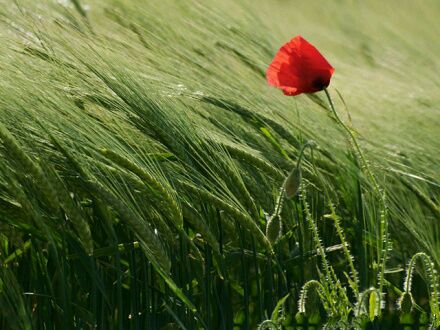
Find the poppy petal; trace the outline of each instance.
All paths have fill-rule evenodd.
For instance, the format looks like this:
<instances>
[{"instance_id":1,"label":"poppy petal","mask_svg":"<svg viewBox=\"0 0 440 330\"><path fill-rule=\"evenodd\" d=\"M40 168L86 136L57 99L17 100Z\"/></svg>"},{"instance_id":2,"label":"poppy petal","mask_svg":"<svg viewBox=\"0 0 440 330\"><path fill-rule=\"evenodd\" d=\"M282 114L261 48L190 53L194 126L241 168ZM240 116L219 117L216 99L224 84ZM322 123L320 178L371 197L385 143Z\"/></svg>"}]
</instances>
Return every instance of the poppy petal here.
<instances>
[{"instance_id":1,"label":"poppy petal","mask_svg":"<svg viewBox=\"0 0 440 330\"><path fill-rule=\"evenodd\" d=\"M297 36L281 47L267 70L266 75L268 84L283 90L284 94L289 96L296 95L303 93L311 93L319 91L325 88L329 85L332 74L334 73L334 69L328 62L319 52L316 48L300 36Z\"/></svg>"}]
</instances>

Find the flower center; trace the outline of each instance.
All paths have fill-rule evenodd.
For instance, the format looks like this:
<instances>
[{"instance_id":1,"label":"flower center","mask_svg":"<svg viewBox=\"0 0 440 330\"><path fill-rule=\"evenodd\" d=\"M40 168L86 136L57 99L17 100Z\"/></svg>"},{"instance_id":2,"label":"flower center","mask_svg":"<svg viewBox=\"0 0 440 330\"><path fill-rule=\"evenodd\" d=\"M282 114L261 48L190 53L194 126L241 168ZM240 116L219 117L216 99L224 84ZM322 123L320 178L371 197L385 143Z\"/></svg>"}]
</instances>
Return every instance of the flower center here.
<instances>
[{"instance_id":1,"label":"flower center","mask_svg":"<svg viewBox=\"0 0 440 330\"><path fill-rule=\"evenodd\" d=\"M314 79L312 83L312 86L318 90L321 90L327 87L329 83L330 82L326 81L323 77L318 77Z\"/></svg>"}]
</instances>

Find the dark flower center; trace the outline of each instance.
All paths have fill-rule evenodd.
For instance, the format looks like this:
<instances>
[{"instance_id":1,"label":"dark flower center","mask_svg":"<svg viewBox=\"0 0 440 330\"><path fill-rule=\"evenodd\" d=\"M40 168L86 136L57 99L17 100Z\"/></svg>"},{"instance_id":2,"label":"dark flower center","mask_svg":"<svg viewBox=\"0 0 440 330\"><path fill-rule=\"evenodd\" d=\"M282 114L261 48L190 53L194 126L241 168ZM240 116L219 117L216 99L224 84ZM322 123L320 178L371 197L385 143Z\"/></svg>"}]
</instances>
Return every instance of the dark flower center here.
<instances>
[{"instance_id":1,"label":"dark flower center","mask_svg":"<svg viewBox=\"0 0 440 330\"><path fill-rule=\"evenodd\" d=\"M322 77L318 77L314 79L312 83L312 86L318 90L321 90L325 88L329 85L329 81L325 79Z\"/></svg>"}]
</instances>

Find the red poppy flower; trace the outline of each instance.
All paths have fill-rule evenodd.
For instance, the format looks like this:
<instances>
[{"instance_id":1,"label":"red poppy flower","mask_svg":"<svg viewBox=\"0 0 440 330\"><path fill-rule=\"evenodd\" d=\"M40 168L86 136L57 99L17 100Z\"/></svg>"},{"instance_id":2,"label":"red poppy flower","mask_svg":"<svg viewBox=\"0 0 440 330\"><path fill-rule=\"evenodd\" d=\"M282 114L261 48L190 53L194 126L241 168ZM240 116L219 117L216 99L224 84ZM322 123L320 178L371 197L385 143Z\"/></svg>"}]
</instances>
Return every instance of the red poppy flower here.
<instances>
[{"instance_id":1,"label":"red poppy flower","mask_svg":"<svg viewBox=\"0 0 440 330\"><path fill-rule=\"evenodd\" d=\"M273 86L283 90L284 94L291 96L303 93L313 93L324 89L329 85L331 77L335 70L315 47L300 36L296 36L292 40L281 47L267 70L266 74L268 83Z\"/></svg>"}]
</instances>

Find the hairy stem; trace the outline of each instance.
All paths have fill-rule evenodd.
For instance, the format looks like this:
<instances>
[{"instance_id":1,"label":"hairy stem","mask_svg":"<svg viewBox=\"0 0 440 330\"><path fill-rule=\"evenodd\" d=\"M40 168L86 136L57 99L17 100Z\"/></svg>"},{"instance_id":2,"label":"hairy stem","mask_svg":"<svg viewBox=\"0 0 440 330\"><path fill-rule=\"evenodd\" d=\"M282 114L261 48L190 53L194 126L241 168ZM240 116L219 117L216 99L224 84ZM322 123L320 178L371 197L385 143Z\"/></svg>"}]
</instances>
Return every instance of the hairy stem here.
<instances>
[{"instance_id":1,"label":"hairy stem","mask_svg":"<svg viewBox=\"0 0 440 330\"><path fill-rule=\"evenodd\" d=\"M351 129L342 121L337 112L328 90L324 89L327 98L330 105L330 108L337 122L348 135L352 145L361 162L361 168L367 175L379 200L380 206L380 225L379 258L378 256L380 268L378 275L379 277L379 291L382 293L384 282L385 264L387 259L388 247L388 230L387 211L385 199L385 196L369 166L359 145L352 129Z\"/></svg>"}]
</instances>

